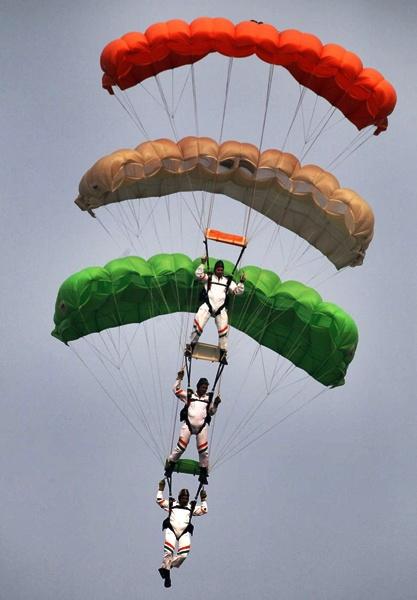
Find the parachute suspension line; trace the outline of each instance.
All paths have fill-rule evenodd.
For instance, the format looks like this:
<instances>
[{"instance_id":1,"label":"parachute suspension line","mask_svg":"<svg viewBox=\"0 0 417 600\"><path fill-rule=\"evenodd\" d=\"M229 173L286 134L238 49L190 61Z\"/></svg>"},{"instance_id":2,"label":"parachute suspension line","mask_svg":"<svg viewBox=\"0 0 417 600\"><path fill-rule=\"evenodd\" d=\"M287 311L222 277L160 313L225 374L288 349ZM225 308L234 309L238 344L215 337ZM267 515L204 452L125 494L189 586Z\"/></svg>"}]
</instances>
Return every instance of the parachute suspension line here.
<instances>
[{"instance_id":1,"label":"parachute suspension line","mask_svg":"<svg viewBox=\"0 0 417 600\"><path fill-rule=\"evenodd\" d=\"M301 381L306 381L308 384L309 376L305 376L283 385L280 381L274 388L266 391L264 398L259 401L252 409L247 411L246 415L243 416L239 424L235 428L232 434L229 438L226 444L224 444L219 453L219 459L228 452L228 448L247 426L251 422L255 415L261 407L277 388L283 389L299 383ZM255 429L245 435L245 440L252 434L254 430L259 429L260 425L258 425ZM297 391L284 405L288 404L298 393ZM276 365L280 362L280 357L277 358ZM258 352L258 349L255 354L255 356ZM238 443L242 443L242 439L241 441Z\"/></svg>"},{"instance_id":2,"label":"parachute suspension line","mask_svg":"<svg viewBox=\"0 0 417 600\"><path fill-rule=\"evenodd\" d=\"M171 69L171 105L170 110L171 118L174 119L174 69Z\"/></svg>"},{"instance_id":3,"label":"parachute suspension line","mask_svg":"<svg viewBox=\"0 0 417 600\"><path fill-rule=\"evenodd\" d=\"M274 66L272 63L269 67L268 78L267 91L265 101L265 105L262 125L260 138L258 147L259 151L258 158L255 171L255 174L259 168L259 164L265 131L270 99L274 72ZM246 215L243 227L244 235L246 237L248 237L248 232L250 221L251 214L255 198L256 188L257 182L255 177L254 184L251 191L251 201L249 206L246 211Z\"/></svg>"},{"instance_id":4,"label":"parachute suspension line","mask_svg":"<svg viewBox=\"0 0 417 600\"><path fill-rule=\"evenodd\" d=\"M85 342L94 352L99 359L106 363L111 365L113 368L118 369L119 365L115 360L111 354L111 350L107 346L104 339L102 337L100 331L100 337L104 346L107 351L108 355L105 354L101 351L91 342L85 337L83 338Z\"/></svg>"},{"instance_id":5,"label":"parachute suspension line","mask_svg":"<svg viewBox=\"0 0 417 600\"><path fill-rule=\"evenodd\" d=\"M179 137L175 126L175 122L170 112L167 99L164 90L157 74L154 75L158 88L163 104L163 106L168 118L170 126L172 130L175 140L178 141Z\"/></svg>"},{"instance_id":6,"label":"parachute suspension line","mask_svg":"<svg viewBox=\"0 0 417 600\"><path fill-rule=\"evenodd\" d=\"M311 112L310 117L308 124L307 129L304 134L304 137L306 144L308 140L311 133L312 123L313 123L313 119L315 115L318 102L318 97L316 94L313 108ZM303 120L303 125L304 123L304 118ZM303 110L303 114L304 116L304 112Z\"/></svg>"},{"instance_id":7,"label":"parachute suspension line","mask_svg":"<svg viewBox=\"0 0 417 600\"><path fill-rule=\"evenodd\" d=\"M229 430L234 419L233 418L236 411L238 400L242 396L242 391L246 385L250 372L260 348L260 345L258 345L253 352L248 364L248 367L245 371L245 373L238 390L234 395L234 398L229 417L224 428L223 428L217 441L216 455L218 447L221 452L221 447L223 440L223 438L228 430Z\"/></svg>"},{"instance_id":8,"label":"parachute suspension line","mask_svg":"<svg viewBox=\"0 0 417 600\"><path fill-rule=\"evenodd\" d=\"M150 437L154 442L156 447L159 447L153 435L146 415L143 411L136 389L131 380L127 371L123 369L123 365L119 358L119 363L117 367L115 367L119 373L121 379L126 389L128 398L130 395L130 405L133 411L142 422ZM119 346L118 349L113 338L109 330L106 331L115 350L116 354L120 357L120 326L118 327L119 341ZM121 388L113 375L108 368L106 370L112 378L116 386ZM105 346L107 346L103 338L100 332L100 336ZM105 366L102 360L99 358L100 362ZM84 338L87 343L88 343L88 339ZM95 349L94 345L91 346ZM162 437L160 441L162 441Z\"/></svg>"},{"instance_id":9,"label":"parachute suspension line","mask_svg":"<svg viewBox=\"0 0 417 600\"><path fill-rule=\"evenodd\" d=\"M249 424L264 404L278 389L282 390L303 381L305 382L304 386L287 399L285 403L278 405L278 410L280 410L286 406L298 396L309 383L307 375L293 382L283 385L279 383L273 388L265 393L264 397L247 413L236 428L234 432L222 449L222 454L218 460L226 456L246 440L250 438L262 425L261 423L248 432L238 441L237 438ZM237 440L237 441L232 447L233 440Z\"/></svg>"},{"instance_id":10,"label":"parachute suspension line","mask_svg":"<svg viewBox=\"0 0 417 600\"><path fill-rule=\"evenodd\" d=\"M153 441L154 445L158 448L163 448L162 438L159 439L159 444L155 437L150 423L150 419L148 419L147 415L142 406L142 402L139 398L139 395L136 388L128 375L127 370L125 376L130 385L132 389L133 395L136 401L137 407L140 412L139 418L141 419L145 427L148 432L149 436ZM135 361L130 348L129 347L128 354L129 358L135 374L136 374L137 380L142 391L144 401L152 408L152 405L146 392L146 389L142 382L136 361Z\"/></svg>"},{"instance_id":11,"label":"parachute suspension line","mask_svg":"<svg viewBox=\"0 0 417 600\"><path fill-rule=\"evenodd\" d=\"M334 271L329 275L325 278L316 284L321 285L331 279L335 277L348 268L345 266L338 270ZM321 274L322 273L317 273L311 277L307 280L306 284L309 284Z\"/></svg>"},{"instance_id":12,"label":"parachute suspension line","mask_svg":"<svg viewBox=\"0 0 417 600\"><path fill-rule=\"evenodd\" d=\"M162 445L167 445L168 436L162 434L162 421L165 426L165 420L161 419L164 412L165 404L162 397L162 386L160 376L161 378L157 351L155 350L154 364L156 365L156 369L152 368L152 362L150 359L151 372L153 384L153 388L156 390L156 383L154 373L155 369L158 371L159 395L157 399L160 401L156 403L159 429L161 433L161 440L165 440ZM166 307L168 310L168 304L161 285L159 282L158 278L156 278L158 292ZM148 355L151 359L152 355L146 323L144 325L146 341L147 343ZM153 313L155 304L154 301L153 294L151 294L151 308ZM154 337L154 341L156 337L155 332L155 324L152 322ZM178 338L178 333L173 328L173 336ZM155 341L153 348L156 348L157 346Z\"/></svg>"},{"instance_id":13,"label":"parachute suspension line","mask_svg":"<svg viewBox=\"0 0 417 600\"><path fill-rule=\"evenodd\" d=\"M191 66L188 70L188 73L182 88L181 92L177 101L177 103L173 112L173 116L174 118L176 114L183 96L185 90L191 73Z\"/></svg>"},{"instance_id":14,"label":"parachute suspension line","mask_svg":"<svg viewBox=\"0 0 417 600\"><path fill-rule=\"evenodd\" d=\"M343 114L341 117L331 124L330 123L331 119L327 119L330 114L332 118L335 113L331 105L311 131L306 142L307 144L321 127L322 123L327 122L327 124L321 133L326 133L334 128L346 119ZM316 97L316 101L319 99ZM303 148L306 145L304 144Z\"/></svg>"},{"instance_id":15,"label":"parachute suspension line","mask_svg":"<svg viewBox=\"0 0 417 600\"><path fill-rule=\"evenodd\" d=\"M128 115L145 138L150 142L150 137L131 100L126 90L123 93L123 95L126 100L126 104L130 107L127 107L116 92L114 89L114 94L117 100L122 107Z\"/></svg>"},{"instance_id":16,"label":"parachute suspension line","mask_svg":"<svg viewBox=\"0 0 417 600\"><path fill-rule=\"evenodd\" d=\"M157 413L161 415L161 420L159 426L161 433L161 439L164 440L166 445L167 435L165 429L166 418L164 418L165 408L165 404L163 396L161 378L161 369L159 368L160 364L158 357L158 353L157 348L158 348L156 332L155 330L156 328L155 322L151 322L152 347L154 350L153 357L150 353L151 360L153 360L156 367L155 369L151 369L152 373L156 372L156 378L152 377L154 384L155 394L159 400L161 410ZM151 350L151 346L149 343L149 337L147 341L149 351Z\"/></svg>"},{"instance_id":17,"label":"parachute suspension line","mask_svg":"<svg viewBox=\"0 0 417 600\"><path fill-rule=\"evenodd\" d=\"M330 112L327 118L324 122L322 126L313 138L311 142L310 140L306 146L305 144L303 151L301 155L300 162L303 162L307 155L311 150L319 138L322 133L324 132L327 125L335 113L336 112L336 108L334 106L333 108Z\"/></svg>"},{"instance_id":18,"label":"parachute suspension line","mask_svg":"<svg viewBox=\"0 0 417 600\"><path fill-rule=\"evenodd\" d=\"M298 240L298 247L295 251L294 262L295 267L299 262L306 254L310 252L313 246L311 245L312 236L308 236L310 238L306 239L299 237ZM314 258L313 260L307 262L314 262ZM325 227L322 231L325 231Z\"/></svg>"},{"instance_id":19,"label":"parachute suspension line","mask_svg":"<svg viewBox=\"0 0 417 600\"><path fill-rule=\"evenodd\" d=\"M318 270L314 277L324 274L326 268L322 262L323 257L320 255L313 256L313 257L302 262L300 262L303 256L308 253L312 251L313 247L309 247L307 246L300 256L296 258L295 262L291 266L291 271L295 271L298 269L306 267L307 265L311 265L318 264ZM326 263L326 267L330 265L330 263Z\"/></svg>"},{"instance_id":20,"label":"parachute suspension line","mask_svg":"<svg viewBox=\"0 0 417 600\"><path fill-rule=\"evenodd\" d=\"M185 197L181 191L178 196L183 200L187 207L194 221L201 232L202 234L204 231L204 226L202 226L201 222L201 218L199 219L196 217L194 213L192 208L189 203L186 196ZM193 197L195 205L195 209L199 211L198 206L194 193L193 192Z\"/></svg>"},{"instance_id":21,"label":"parachute suspension line","mask_svg":"<svg viewBox=\"0 0 417 600\"><path fill-rule=\"evenodd\" d=\"M118 367L120 370L121 365L120 342L120 315L118 312L118 316L119 324L117 328L116 328L118 336L118 343L113 339L112 330L108 329L106 333L114 350L117 360ZM116 304L116 300L114 296L114 301ZM100 338L101 336L101 332L99 332ZM117 313L118 311L116 307Z\"/></svg>"},{"instance_id":22,"label":"parachute suspension line","mask_svg":"<svg viewBox=\"0 0 417 600\"><path fill-rule=\"evenodd\" d=\"M374 135L373 131L368 127L358 134L355 139L339 153L326 167L327 168L331 167L335 170L353 153L357 151L361 146L369 141ZM357 145L350 149L355 142ZM346 152L347 154L342 159L342 157ZM364 138L361 142L361 137Z\"/></svg>"},{"instance_id":23,"label":"parachute suspension line","mask_svg":"<svg viewBox=\"0 0 417 600\"><path fill-rule=\"evenodd\" d=\"M234 398L226 425L221 431L220 435L217 440L216 447L213 453L218 457L224 453L230 442L230 440L235 438L240 433L240 424L246 420L250 411L250 407L246 409L246 413L243 415L242 407L239 402L239 400L242 396L242 392L245 388L247 384L247 381L251 373L257 357L261 348L262 347L258 344L252 353L247 365L244 376L240 383L239 389L233 393ZM239 423L236 423L237 419L235 416L238 405L241 414ZM227 440L223 441L227 433L228 435Z\"/></svg>"},{"instance_id":24,"label":"parachute suspension line","mask_svg":"<svg viewBox=\"0 0 417 600\"><path fill-rule=\"evenodd\" d=\"M282 151L284 151L286 147L288 140L290 134L294 125L294 124L299 112L305 95L306 89L305 87L302 87L300 92L299 99L296 106L289 126L283 142L281 145Z\"/></svg>"},{"instance_id":25,"label":"parachute suspension line","mask_svg":"<svg viewBox=\"0 0 417 600\"><path fill-rule=\"evenodd\" d=\"M224 101L222 116L220 131L219 136L219 145L222 141L225 121L226 111L230 88L231 78L233 63L233 57L230 57L228 63L228 67L226 83Z\"/></svg>"},{"instance_id":26,"label":"parachute suspension line","mask_svg":"<svg viewBox=\"0 0 417 600\"><path fill-rule=\"evenodd\" d=\"M153 93L149 90L147 88L142 81L139 85L155 102L161 109L165 109L163 105Z\"/></svg>"},{"instance_id":27,"label":"parachute suspension line","mask_svg":"<svg viewBox=\"0 0 417 600\"><path fill-rule=\"evenodd\" d=\"M72 345L68 344L71 350L77 357L87 370L92 376L104 393L109 399L125 419L140 438L148 449L150 450L157 460L158 462L162 461L163 463L162 457L158 451L158 449L152 448L150 444L138 429L126 413L108 391L102 383L82 357L76 350Z\"/></svg>"},{"instance_id":28,"label":"parachute suspension line","mask_svg":"<svg viewBox=\"0 0 417 600\"><path fill-rule=\"evenodd\" d=\"M219 144L220 146L223 136L224 126L225 122L227 105L229 97L231 78L233 63L233 57L230 57L228 63L227 75L226 80L224 96L224 100L222 114L220 130L219 137ZM210 194L210 198L208 215L206 224L206 228L209 228L211 221L214 209L215 196L215 192L211 190ZM215 190L219 172L220 168L217 168L212 181L212 186Z\"/></svg>"},{"instance_id":29,"label":"parachute suspension line","mask_svg":"<svg viewBox=\"0 0 417 600\"><path fill-rule=\"evenodd\" d=\"M248 425L252 420L256 414L271 395L271 390L268 390L268 384L266 384L266 392L263 398L259 401L249 410L242 417L238 424L236 426L232 434L229 438L227 442L224 446L222 450L222 455L226 454L228 449L236 439L238 435L241 435L243 431ZM245 436L248 437L253 433L251 432ZM281 380L283 379L281 376Z\"/></svg>"},{"instance_id":30,"label":"parachute suspension line","mask_svg":"<svg viewBox=\"0 0 417 600\"><path fill-rule=\"evenodd\" d=\"M136 227L136 232L133 232L136 238L139 236L141 230L140 225L139 208L140 204L139 202L135 202L134 203L132 199L126 199L126 204L129 210ZM138 210L136 210L135 206L138 206Z\"/></svg>"},{"instance_id":31,"label":"parachute suspension line","mask_svg":"<svg viewBox=\"0 0 417 600\"><path fill-rule=\"evenodd\" d=\"M121 202L116 202L115 207L116 213L118 214L118 218L115 217L115 219L118 224L120 229L126 238L129 242L129 244L133 245L133 241L131 237L131 233L127 225L124 211L124 207L121 207Z\"/></svg>"},{"instance_id":32,"label":"parachute suspension line","mask_svg":"<svg viewBox=\"0 0 417 600\"><path fill-rule=\"evenodd\" d=\"M192 90L193 98L194 116L195 122L196 136L199 137L199 122L197 106L197 105L196 82L194 64L191 64L191 68Z\"/></svg>"},{"instance_id":33,"label":"parachute suspension line","mask_svg":"<svg viewBox=\"0 0 417 600\"><path fill-rule=\"evenodd\" d=\"M151 368L150 368L152 383L152 389L156 391L159 387L159 395L154 394L156 397L154 398L156 407L157 421L160 439L165 440L167 439L163 432L162 403L162 392L160 378L159 369L152 368L152 362L157 365L157 362L152 355L151 346L147 329L147 323L144 323L144 328L147 351ZM155 370L159 371L158 372L158 381L159 385L157 387L157 382L155 378Z\"/></svg>"},{"instance_id":34,"label":"parachute suspension line","mask_svg":"<svg viewBox=\"0 0 417 600\"><path fill-rule=\"evenodd\" d=\"M256 442L267 434L273 429L280 425L294 415L301 411L315 400L321 395L327 391L327 388L324 388L312 397L311 397L292 411L281 418L253 439L247 442L246 444L224 458L220 461L216 463L216 467L226 462Z\"/></svg>"},{"instance_id":35,"label":"parachute suspension line","mask_svg":"<svg viewBox=\"0 0 417 600\"><path fill-rule=\"evenodd\" d=\"M174 447L175 432L177 419L178 415L178 402L176 402L175 405L175 413L172 419L171 435L170 442L169 451L168 449L169 454L171 453Z\"/></svg>"},{"instance_id":36,"label":"parachute suspension line","mask_svg":"<svg viewBox=\"0 0 417 600\"><path fill-rule=\"evenodd\" d=\"M213 446L214 440L214 436L216 427L216 413L212 418L212 422L210 426L209 436L209 460L210 462L211 451ZM215 386L213 386L213 396L215 392L219 396L220 394L220 390L222 378L222 376L220 376L217 387L217 392L214 390Z\"/></svg>"},{"instance_id":37,"label":"parachute suspension line","mask_svg":"<svg viewBox=\"0 0 417 600\"><path fill-rule=\"evenodd\" d=\"M109 230L104 224L102 220L101 220L99 216L95 215L95 217L97 221L104 230L109 236L116 245L121 249L121 247L119 243ZM106 206L104 207L110 215L114 218L111 211Z\"/></svg>"},{"instance_id":38,"label":"parachute suspension line","mask_svg":"<svg viewBox=\"0 0 417 600\"><path fill-rule=\"evenodd\" d=\"M290 264L292 264L293 258L297 251L295 249L297 238L296 240L297 236L295 235L294 235L291 242L291 246L289 252L287 256L287 260L284 266L282 273L283 274L287 272L289 268ZM306 217L305 217L303 221L304 221Z\"/></svg>"}]
</instances>

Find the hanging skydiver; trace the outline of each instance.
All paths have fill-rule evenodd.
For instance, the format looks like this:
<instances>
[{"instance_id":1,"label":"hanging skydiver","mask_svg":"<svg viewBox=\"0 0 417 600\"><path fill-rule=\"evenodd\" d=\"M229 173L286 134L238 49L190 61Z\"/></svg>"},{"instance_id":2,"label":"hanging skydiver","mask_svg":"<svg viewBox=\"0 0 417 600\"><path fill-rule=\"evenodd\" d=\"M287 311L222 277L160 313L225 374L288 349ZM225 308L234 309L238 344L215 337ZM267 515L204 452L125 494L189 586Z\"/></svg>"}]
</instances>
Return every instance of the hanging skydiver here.
<instances>
[{"instance_id":1,"label":"hanging skydiver","mask_svg":"<svg viewBox=\"0 0 417 600\"><path fill-rule=\"evenodd\" d=\"M167 459L165 469L165 476L169 477L172 473L176 462L182 455L187 448L191 435L195 435L199 458L200 470L199 481L203 484L207 484L209 460L208 441L208 427L212 417L216 412L221 400L219 395L212 401L212 392L208 393L209 381L205 378L200 378L197 384L196 393L190 388L186 391L181 387L181 383L184 376L184 371L180 370L177 374L177 378L174 385L173 390L176 397L185 404L180 413L180 421L183 421L180 431L176 447Z\"/></svg>"},{"instance_id":2,"label":"hanging skydiver","mask_svg":"<svg viewBox=\"0 0 417 600\"><path fill-rule=\"evenodd\" d=\"M170 571L172 567L179 568L189 554L191 547L191 537L194 527L191 522L192 516L201 516L207 513L206 491L203 488L200 493L201 505L196 506L196 499L190 502L190 497L188 489L182 489L179 493L177 503L174 498L164 499L163 492L165 485L165 479L159 482L156 501L161 508L169 513L168 517L164 520L162 528L165 533L163 560L159 572L164 581L164 587L171 587L171 582ZM176 548L178 542L178 547L175 558L174 555Z\"/></svg>"},{"instance_id":3,"label":"hanging skydiver","mask_svg":"<svg viewBox=\"0 0 417 600\"><path fill-rule=\"evenodd\" d=\"M239 295L243 294L244 290L245 273L241 274L239 283L237 284L233 281L231 276L224 277L224 265L223 261L219 260L214 264L214 274L209 274L205 273L205 264L207 261L207 256L201 258L201 263L195 271L195 275L197 279L205 284L202 293L202 298L203 302L200 306L195 316L193 327L189 343L186 345L185 356L191 357L194 348L199 339L208 320L212 316L215 320L218 331L220 355L220 363L227 364L227 341L229 328L227 306L228 301L227 294Z\"/></svg>"}]
</instances>

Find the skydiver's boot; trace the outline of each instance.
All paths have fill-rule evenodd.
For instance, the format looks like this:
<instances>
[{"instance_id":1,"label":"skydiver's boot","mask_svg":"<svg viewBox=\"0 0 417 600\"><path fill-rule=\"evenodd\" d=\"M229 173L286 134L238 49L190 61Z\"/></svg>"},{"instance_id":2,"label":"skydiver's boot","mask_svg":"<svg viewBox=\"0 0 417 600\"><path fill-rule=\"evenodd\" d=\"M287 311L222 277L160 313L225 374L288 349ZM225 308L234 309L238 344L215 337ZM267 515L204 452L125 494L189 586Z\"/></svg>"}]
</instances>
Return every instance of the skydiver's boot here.
<instances>
[{"instance_id":1,"label":"skydiver's boot","mask_svg":"<svg viewBox=\"0 0 417 600\"><path fill-rule=\"evenodd\" d=\"M224 365L228 365L227 356L227 350L220 349L219 363Z\"/></svg>"},{"instance_id":2,"label":"skydiver's boot","mask_svg":"<svg viewBox=\"0 0 417 600\"><path fill-rule=\"evenodd\" d=\"M158 571L160 575L163 579L167 579L166 578L169 573L169 570L163 567L160 567L158 570Z\"/></svg>"},{"instance_id":3,"label":"skydiver's boot","mask_svg":"<svg viewBox=\"0 0 417 600\"><path fill-rule=\"evenodd\" d=\"M163 568L165 567L160 567L158 570L161 576L164 580L164 587L169 588L167 587L171 587L171 582L170 573L169 569Z\"/></svg>"},{"instance_id":4,"label":"skydiver's boot","mask_svg":"<svg viewBox=\"0 0 417 600\"><path fill-rule=\"evenodd\" d=\"M196 344L194 341L194 343L190 343L186 344L185 353L184 351L184 356L191 359L193 351Z\"/></svg>"},{"instance_id":5,"label":"skydiver's boot","mask_svg":"<svg viewBox=\"0 0 417 600\"><path fill-rule=\"evenodd\" d=\"M199 482L204 485L208 485L208 468L206 467L201 467L200 465L200 469Z\"/></svg>"},{"instance_id":6,"label":"skydiver's boot","mask_svg":"<svg viewBox=\"0 0 417 600\"><path fill-rule=\"evenodd\" d=\"M171 461L168 459L166 459L165 465L165 469L164 473L165 477L170 478L174 470L175 462Z\"/></svg>"}]
</instances>

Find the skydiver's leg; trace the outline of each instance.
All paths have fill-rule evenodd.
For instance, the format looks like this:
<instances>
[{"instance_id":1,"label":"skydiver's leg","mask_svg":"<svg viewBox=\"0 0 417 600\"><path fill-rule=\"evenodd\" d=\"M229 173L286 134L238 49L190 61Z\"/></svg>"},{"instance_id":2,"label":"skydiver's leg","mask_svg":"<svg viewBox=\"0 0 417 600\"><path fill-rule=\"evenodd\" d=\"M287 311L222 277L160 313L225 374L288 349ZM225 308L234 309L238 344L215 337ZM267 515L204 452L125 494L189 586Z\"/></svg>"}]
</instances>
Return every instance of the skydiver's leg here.
<instances>
[{"instance_id":1,"label":"skydiver's leg","mask_svg":"<svg viewBox=\"0 0 417 600\"><path fill-rule=\"evenodd\" d=\"M208 427L209 426L205 425L201 432L196 436L196 440L197 448L199 456L199 462L200 466L207 470L209 461L208 440Z\"/></svg>"},{"instance_id":2,"label":"skydiver's leg","mask_svg":"<svg viewBox=\"0 0 417 600\"><path fill-rule=\"evenodd\" d=\"M176 557L171 561L171 567L179 568L184 561L187 557L190 551L191 547L191 538L190 533L186 532L188 533L183 534L178 541L178 549Z\"/></svg>"},{"instance_id":3,"label":"skydiver's leg","mask_svg":"<svg viewBox=\"0 0 417 600\"><path fill-rule=\"evenodd\" d=\"M229 330L228 321L228 314L226 309L223 309L220 314L215 317L215 321L218 331L219 342L218 343L220 349L227 353L228 343L228 334Z\"/></svg>"},{"instance_id":4,"label":"skydiver's leg","mask_svg":"<svg viewBox=\"0 0 417 600\"><path fill-rule=\"evenodd\" d=\"M176 462L180 458L187 447L191 436L191 433L186 423L183 423L181 427L179 437L175 448L168 458L168 461L172 462Z\"/></svg>"},{"instance_id":5,"label":"skydiver's leg","mask_svg":"<svg viewBox=\"0 0 417 600\"><path fill-rule=\"evenodd\" d=\"M206 304L202 304L199 308L194 318L193 329L190 338L190 344L195 345L198 341L208 320L210 317L210 312L208 307Z\"/></svg>"},{"instance_id":6,"label":"skydiver's leg","mask_svg":"<svg viewBox=\"0 0 417 600\"><path fill-rule=\"evenodd\" d=\"M165 569L170 570L172 565L173 559L173 555L175 551L176 545L176 538L174 533L170 529L166 529L165 532L163 560L161 565L160 570L161 576L164 576L161 570Z\"/></svg>"}]
</instances>

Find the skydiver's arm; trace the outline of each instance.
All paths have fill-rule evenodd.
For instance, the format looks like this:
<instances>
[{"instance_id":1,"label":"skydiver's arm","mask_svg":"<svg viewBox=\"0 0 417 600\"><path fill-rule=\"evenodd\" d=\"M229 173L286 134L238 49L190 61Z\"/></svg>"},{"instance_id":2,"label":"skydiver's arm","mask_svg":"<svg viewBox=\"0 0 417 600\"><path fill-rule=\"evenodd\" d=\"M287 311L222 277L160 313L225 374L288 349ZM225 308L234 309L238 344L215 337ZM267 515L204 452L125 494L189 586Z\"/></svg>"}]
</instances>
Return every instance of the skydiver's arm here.
<instances>
[{"instance_id":1,"label":"skydiver's arm","mask_svg":"<svg viewBox=\"0 0 417 600\"><path fill-rule=\"evenodd\" d=\"M237 285L236 283L232 281L229 286L228 293L236 295L240 295L244 293L244 284L241 280Z\"/></svg>"},{"instance_id":2,"label":"skydiver's arm","mask_svg":"<svg viewBox=\"0 0 417 600\"><path fill-rule=\"evenodd\" d=\"M187 398L187 394L186 390L183 389L181 385L182 381L181 379L176 379L175 383L173 387L173 391L176 397L181 401L185 403Z\"/></svg>"},{"instance_id":3,"label":"skydiver's arm","mask_svg":"<svg viewBox=\"0 0 417 600\"><path fill-rule=\"evenodd\" d=\"M156 500L157 503L163 510L168 511L169 511L169 500L165 499L164 499L162 490L158 490Z\"/></svg>"},{"instance_id":4,"label":"skydiver's arm","mask_svg":"<svg viewBox=\"0 0 417 600\"><path fill-rule=\"evenodd\" d=\"M201 263L197 268L195 272L195 277L201 282L205 282L208 280L208 276L205 272L205 264L203 263Z\"/></svg>"},{"instance_id":5,"label":"skydiver's arm","mask_svg":"<svg viewBox=\"0 0 417 600\"><path fill-rule=\"evenodd\" d=\"M193 516L202 516L206 514L207 514L208 510L207 503L206 501L202 501L201 505L196 506L193 512Z\"/></svg>"},{"instance_id":6,"label":"skydiver's arm","mask_svg":"<svg viewBox=\"0 0 417 600\"><path fill-rule=\"evenodd\" d=\"M212 416L216 414L217 410L218 407L221 402L220 396L217 396L214 401L214 402L211 403L209 409L209 415Z\"/></svg>"}]
</instances>

